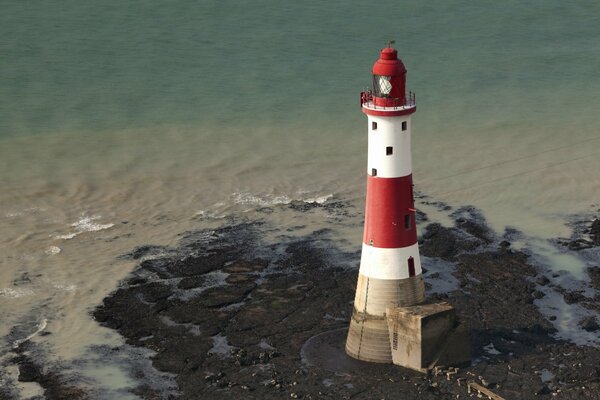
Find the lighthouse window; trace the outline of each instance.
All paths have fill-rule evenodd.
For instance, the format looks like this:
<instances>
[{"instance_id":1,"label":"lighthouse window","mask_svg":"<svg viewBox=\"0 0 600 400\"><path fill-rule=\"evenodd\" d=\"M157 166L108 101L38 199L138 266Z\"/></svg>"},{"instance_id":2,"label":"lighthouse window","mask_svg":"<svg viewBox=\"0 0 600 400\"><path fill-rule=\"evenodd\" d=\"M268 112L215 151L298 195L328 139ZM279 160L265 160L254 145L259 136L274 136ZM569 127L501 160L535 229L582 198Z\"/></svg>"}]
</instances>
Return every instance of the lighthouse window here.
<instances>
[{"instance_id":1,"label":"lighthouse window","mask_svg":"<svg viewBox=\"0 0 600 400\"><path fill-rule=\"evenodd\" d=\"M404 221L405 223L405 229L410 229L411 227L411 215L406 213Z\"/></svg>"},{"instance_id":2,"label":"lighthouse window","mask_svg":"<svg viewBox=\"0 0 600 400\"><path fill-rule=\"evenodd\" d=\"M373 75L373 81L374 95L377 97L388 97L392 89L392 85L390 81L392 76L387 76Z\"/></svg>"},{"instance_id":3,"label":"lighthouse window","mask_svg":"<svg viewBox=\"0 0 600 400\"><path fill-rule=\"evenodd\" d=\"M377 176L377 169L373 168L372 167L371 175L373 176Z\"/></svg>"},{"instance_id":4,"label":"lighthouse window","mask_svg":"<svg viewBox=\"0 0 600 400\"><path fill-rule=\"evenodd\" d=\"M393 147L391 146L387 146L386 149L386 155L392 155L393 153Z\"/></svg>"},{"instance_id":5,"label":"lighthouse window","mask_svg":"<svg viewBox=\"0 0 600 400\"><path fill-rule=\"evenodd\" d=\"M407 129L407 123L408 122L404 121L402 123L402 131L406 131Z\"/></svg>"},{"instance_id":6,"label":"lighthouse window","mask_svg":"<svg viewBox=\"0 0 600 400\"><path fill-rule=\"evenodd\" d=\"M372 122L372 130L377 130L377 122Z\"/></svg>"},{"instance_id":7,"label":"lighthouse window","mask_svg":"<svg viewBox=\"0 0 600 400\"><path fill-rule=\"evenodd\" d=\"M409 276L411 277L416 275L415 270L415 266L414 259L411 255L408 260L408 264Z\"/></svg>"}]
</instances>

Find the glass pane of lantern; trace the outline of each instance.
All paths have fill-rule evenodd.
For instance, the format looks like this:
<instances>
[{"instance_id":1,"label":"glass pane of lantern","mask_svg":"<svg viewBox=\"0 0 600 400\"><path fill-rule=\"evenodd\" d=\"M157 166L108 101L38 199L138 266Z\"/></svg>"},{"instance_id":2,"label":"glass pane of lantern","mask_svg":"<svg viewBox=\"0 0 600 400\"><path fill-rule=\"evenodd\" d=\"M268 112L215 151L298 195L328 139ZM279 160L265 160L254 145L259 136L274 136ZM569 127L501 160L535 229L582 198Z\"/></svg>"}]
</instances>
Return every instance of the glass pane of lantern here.
<instances>
[{"instance_id":1,"label":"glass pane of lantern","mask_svg":"<svg viewBox=\"0 0 600 400\"><path fill-rule=\"evenodd\" d=\"M379 92L384 95L388 95L392 88L392 84L391 86L390 79L392 77L386 76L377 76L377 83L379 88Z\"/></svg>"}]
</instances>

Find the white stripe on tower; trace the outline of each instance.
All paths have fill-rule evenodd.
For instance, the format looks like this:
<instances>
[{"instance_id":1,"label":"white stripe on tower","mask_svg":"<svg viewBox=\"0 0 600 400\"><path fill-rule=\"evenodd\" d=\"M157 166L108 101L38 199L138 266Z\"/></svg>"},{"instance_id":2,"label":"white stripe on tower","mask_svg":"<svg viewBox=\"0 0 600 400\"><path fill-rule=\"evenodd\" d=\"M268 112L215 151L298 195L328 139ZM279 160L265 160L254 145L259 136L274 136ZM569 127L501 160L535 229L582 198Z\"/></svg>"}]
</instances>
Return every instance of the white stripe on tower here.
<instances>
[{"instance_id":1,"label":"white stripe on tower","mask_svg":"<svg viewBox=\"0 0 600 400\"><path fill-rule=\"evenodd\" d=\"M384 117L368 115L368 165L367 174L371 175L373 168L377 169L377 176L386 178L406 176L412 174L411 140L411 136L410 132L411 126L410 116L400 117ZM388 147L392 147L393 155L387 155ZM406 130L402 132L402 122L406 122Z\"/></svg>"}]
</instances>

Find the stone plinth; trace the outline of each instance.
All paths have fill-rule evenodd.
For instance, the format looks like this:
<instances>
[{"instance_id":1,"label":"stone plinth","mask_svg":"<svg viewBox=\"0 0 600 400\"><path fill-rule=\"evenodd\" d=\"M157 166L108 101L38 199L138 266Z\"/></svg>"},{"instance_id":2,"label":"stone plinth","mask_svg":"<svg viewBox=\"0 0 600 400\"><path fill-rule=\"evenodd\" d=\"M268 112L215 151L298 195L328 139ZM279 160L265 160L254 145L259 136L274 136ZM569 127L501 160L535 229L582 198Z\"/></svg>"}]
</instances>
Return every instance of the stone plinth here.
<instances>
[{"instance_id":1,"label":"stone plinth","mask_svg":"<svg viewBox=\"0 0 600 400\"><path fill-rule=\"evenodd\" d=\"M456 366L470 363L469 336L468 330L457 322L454 308L448 302L436 303L405 307L387 308L386 314L392 358L394 364L423 372L437 365Z\"/></svg>"}]
</instances>

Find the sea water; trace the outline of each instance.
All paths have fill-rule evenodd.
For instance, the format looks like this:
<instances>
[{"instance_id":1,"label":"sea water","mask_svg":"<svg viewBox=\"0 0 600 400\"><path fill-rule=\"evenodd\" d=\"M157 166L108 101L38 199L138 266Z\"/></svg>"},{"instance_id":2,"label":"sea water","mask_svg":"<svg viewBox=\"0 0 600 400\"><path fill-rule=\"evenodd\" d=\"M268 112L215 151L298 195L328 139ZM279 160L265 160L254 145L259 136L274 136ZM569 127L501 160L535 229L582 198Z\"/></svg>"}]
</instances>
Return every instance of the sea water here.
<instances>
[{"instance_id":1,"label":"sea water","mask_svg":"<svg viewBox=\"0 0 600 400\"><path fill-rule=\"evenodd\" d=\"M366 119L359 109L359 92L370 84L370 67L388 41L393 39L408 70L407 88L417 93L417 112L413 118L414 178L418 192L457 208L468 203L481 209L491 226L501 233L508 225L539 241L568 234L570 216L593 214L600 206L600 5L593 2L522 2L296 1L176 1L154 2L103 0L93 2L4 0L0 18L0 358L18 341L26 337L44 347L47 362L69 366L84 361L96 388L127 387L118 366L99 362L95 374L89 348L123 344L118 334L97 325L88 314L131 270L135 263L116 258L142 244L175 245L178 233L236 213L252 218L255 209L299 200L323 202L336 197L363 208L366 171ZM335 227L341 242L360 248L362 213L352 225ZM282 211L271 217L281 227L291 223L292 216ZM309 220L311 230L329 226L330 220ZM34 336L43 322L51 335Z\"/></svg>"}]
</instances>

